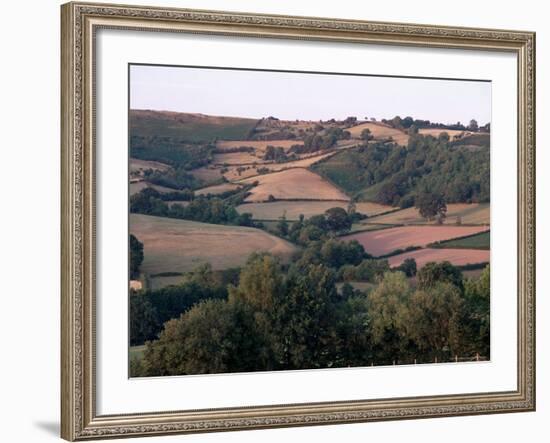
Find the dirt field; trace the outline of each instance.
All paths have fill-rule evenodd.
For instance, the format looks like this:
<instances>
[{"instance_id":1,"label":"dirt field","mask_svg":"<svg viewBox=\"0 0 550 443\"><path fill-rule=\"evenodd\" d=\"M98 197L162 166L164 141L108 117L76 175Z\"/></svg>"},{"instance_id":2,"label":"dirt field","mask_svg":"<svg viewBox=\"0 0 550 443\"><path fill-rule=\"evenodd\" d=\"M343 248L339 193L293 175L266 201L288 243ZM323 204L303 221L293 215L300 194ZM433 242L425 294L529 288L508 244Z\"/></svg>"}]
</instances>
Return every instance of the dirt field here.
<instances>
[{"instance_id":1,"label":"dirt field","mask_svg":"<svg viewBox=\"0 0 550 443\"><path fill-rule=\"evenodd\" d=\"M328 209L335 207L339 207L347 209L348 203L340 201L277 201L268 203L256 203L244 204L237 207L239 213L247 212L253 214L253 218L259 220L276 220L285 214L287 220L298 220L301 213L307 219L314 215L322 214ZM391 207L374 203L356 203L356 211L370 216L393 209Z\"/></svg>"},{"instance_id":2,"label":"dirt field","mask_svg":"<svg viewBox=\"0 0 550 443\"><path fill-rule=\"evenodd\" d=\"M221 150L244 146L248 147L252 147L256 149L256 152L260 151L261 152L265 151L266 147L269 145L276 147L281 147L287 150L293 145L297 144L300 145L304 143L300 140L279 140L257 141L244 140L230 141L221 140L216 143L216 148Z\"/></svg>"},{"instance_id":3,"label":"dirt field","mask_svg":"<svg viewBox=\"0 0 550 443\"><path fill-rule=\"evenodd\" d=\"M207 167L201 167L188 172L196 178L206 183L210 182L214 182L221 179L222 175L219 168Z\"/></svg>"},{"instance_id":4,"label":"dirt field","mask_svg":"<svg viewBox=\"0 0 550 443\"><path fill-rule=\"evenodd\" d=\"M160 162L142 160L134 158L129 158L129 164L130 172L137 172L142 170L146 170L150 169L163 171L167 170L171 168L171 166Z\"/></svg>"},{"instance_id":5,"label":"dirt field","mask_svg":"<svg viewBox=\"0 0 550 443\"><path fill-rule=\"evenodd\" d=\"M470 235L487 230L486 226L405 226L366 232L361 232L341 237L342 240L356 240L363 245L366 251L375 256L379 256L387 254L396 250L412 246L424 247L430 243Z\"/></svg>"},{"instance_id":6,"label":"dirt field","mask_svg":"<svg viewBox=\"0 0 550 443\"><path fill-rule=\"evenodd\" d=\"M225 179L231 182L238 182L244 179L254 176L258 175L257 167L251 166L245 166L245 170L241 170L239 174L237 166L227 167L227 172L224 172L223 175Z\"/></svg>"},{"instance_id":7,"label":"dirt field","mask_svg":"<svg viewBox=\"0 0 550 443\"><path fill-rule=\"evenodd\" d=\"M175 190L165 187L148 183L144 181L133 183L132 183L128 186L130 186L130 196L134 195L135 194L148 187L155 189L159 192L172 192Z\"/></svg>"},{"instance_id":8,"label":"dirt field","mask_svg":"<svg viewBox=\"0 0 550 443\"><path fill-rule=\"evenodd\" d=\"M391 267L399 266L406 258L414 258L419 269L429 262L437 262L448 261L452 264L458 266L480 263L489 262L490 258L490 251L486 250L451 249L450 249L423 249L414 251L390 257L388 260Z\"/></svg>"},{"instance_id":9,"label":"dirt field","mask_svg":"<svg viewBox=\"0 0 550 443\"><path fill-rule=\"evenodd\" d=\"M195 195L209 195L207 194L216 195L221 194L225 192L234 190L240 188L240 186L236 184L230 183L222 183L224 184L216 185L200 189L195 191Z\"/></svg>"},{"instance_id":10,"label":"dirt field","mask_svg":"<svg viewBox=\"0 0 550 443\"><path fill-rule=\"evenodd\" d=\"M427 128L423 129L418 129L420 130L418 132L422 135L431 135L435 137L438 137L442 132L446 132L449 136L451 140L458 135L465 134L463 135L468 135L472 134L472 133L468 131L456 130L442 129L436 128Z\"/></svg>"},{"instance_id":11,"label":"dirt field","mask_svg":"<svg viewBox=\"0 0 550 443\"><path fill-rule=\"evenodd\" d=\"M244 201L249 202L266 202L271 194L276 199L294 199L339 200L348 201L349 197L333 185L316 174L308 170L299 168L295 168L271 174L262 175L257 177L253 177L240 181L243 183L251 183L257 180L260 184L251 190L251 195Z\"/></svg>"},{"instance_id":12,"label":"dirt field","mask_svg":"<svg viewBox=\"0 0 550 443\"><path fill-rule=\"evenodd\" d=\"M237 165L257 163L262 163L266 162L263 160L261 155L254 155L253 153L245 152L231 152L233 153L215 154L213 162L218 165Z\"/></svg>"},{"instance_id":13,"label":"dirt field","mask_svg":"<svg viewBox=\"0 0 550 443\"><path fill-rule=\"evenodd\" d=\"M404 132L397 129L386 126L380 123L366 122L347 129L351 134L355 138L359 138L363 130L368 128L371 132L375 139L384 139L390 137L398 144L405 146L407 145L409 136Z\"/></svg>"},{"instance_id":14,"label":"dirt field","mask_svg":"<svg viewBox=\"0 0 550 443\"><path fill-rule=\"evenodd\" d=\"M136 236L144 245L144 261L141 268L142 272L149 274L155 274L165 272L186 272L205 262L210 263L215 270L244 265L251 252L268 251L280 257L284 260L288 259L296 249L292 244L258 229L245 227L217 225L137 214L130 214L130 232Z\"/></svg>"},{"instance_id":15,"label":"dirt field","mask_svg":"<svg viewBox=\"0 0 550 443\"><path fill-rule=\"evenodd\" d=\"M472 204L461 203L457 204L447 204L447 216L445 220L445 225L452 225L456 223L457 217L461 217L461 224L470 224L489 225L490 221L490 204L486 203L480 204L474 203ZM416 208L413 207L365 220L365 223L407 224L436 224L435 221L429 222L421 216Z\"/></svg>"}]
</instances>

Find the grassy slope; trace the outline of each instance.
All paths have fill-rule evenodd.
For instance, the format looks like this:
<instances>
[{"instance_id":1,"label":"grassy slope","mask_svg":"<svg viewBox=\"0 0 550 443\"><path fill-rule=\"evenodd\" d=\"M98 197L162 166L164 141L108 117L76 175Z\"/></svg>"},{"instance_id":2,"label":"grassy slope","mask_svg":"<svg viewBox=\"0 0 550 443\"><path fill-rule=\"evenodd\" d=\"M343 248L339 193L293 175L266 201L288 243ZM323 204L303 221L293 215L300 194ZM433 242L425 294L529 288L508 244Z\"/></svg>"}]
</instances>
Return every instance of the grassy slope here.
<instances>
[{"instance_id":1,"label":"grassy slope","mask_svg":"<svg viewBox=\"0 0 550 443\"><path fill-rule=\"evenodd\" d=\"M482 233L462 238L445 241L429 246L433 247L440 248L465 249L473 249L490 250L490 232L484 232Z\"/></svg>"},{"instance_id":2,"label":"grassy slope","mask_svg":"<svg viewBox=\"0 0 550 443\"><path fill-rule=\"evenodd\" d=\"M228 117L205 116L197 114L178 113L159 111L153 111L131 110L130 115L130 130L132 135L151 136L176 137L191 142L211 141L215 138L221 138L227 140L237 140L244 139L249 131L256 125L257 121L253 119Z\"/></svg>"},{"instance_id":3,"label":"grassy slope","mask_svg":"<svg viewBox=\"0 0 550 443\"><path fill-rule=\"evenodd\" d=\"M148 275L166 272L185 272L193 269L202 263L210 263L215 270L241 266L245 263L251 253L262 251L268 251L286 260L292 255L296 248L291 243L255 228L210 224L191 221L150 216L138 214L130 214L130 232L135 235L144 245L144 261L141 268Z\"/></svg>"}]
</instances>

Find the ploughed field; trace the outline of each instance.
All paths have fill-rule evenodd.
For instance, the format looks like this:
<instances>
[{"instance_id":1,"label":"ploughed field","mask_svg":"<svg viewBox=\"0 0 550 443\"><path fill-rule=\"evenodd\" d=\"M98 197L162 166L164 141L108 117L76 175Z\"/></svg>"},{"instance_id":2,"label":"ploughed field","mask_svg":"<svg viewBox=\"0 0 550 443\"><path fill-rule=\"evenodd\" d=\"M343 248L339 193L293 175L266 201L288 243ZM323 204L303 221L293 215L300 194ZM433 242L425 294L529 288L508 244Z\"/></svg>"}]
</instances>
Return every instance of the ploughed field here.
<instances>
[{"instance_id":1,"label":"ploughed field","mask_svg":"<svg viewBox=\"0 0 550 443\"><path fill-rule=\"evenodd\" d=\"M340 207L345 209L349 206L347 202L339 201L332 201L279 201L263 203L251 203L243 204L237 207L238 213L251 213L254 220L276 220L284 216L287 220L292 221L298 220L300 215L304 215L304 218L307 219L315 215L324 214L329 208ZM390 206L367 202L360 202L356 204L356 211L365 215L372 216L395 209Z\"/></svg>"},{"instance_id":2,"label":"ploughed field","mask_svg":"<svg viewBox=\"0 0 550 443\"><path fill-rule=\"evenodd\" d=\"M306 169L298 168L294 168L275 173L252 177L241 181L241 183L253 183L257 181L258 185L252 188L250 195L244 200L247 202L265 202L269 200L271 196L278 200L335 200L348 201L349 197L335 186L318 175Z\"/></svg>"},{"instance_id":3,"label":"ploughed field","mask_svg":"<svg viewBox=\"0 0 550 443\"><path fill-rule=\"evenodd\" d=\"M259 229L246 227L211 224L175 219L137 214L130 214L130 233L135 235L144 245L144 260L140 270L151 276L162 273L182 273L192 270L198 265L204 263L210 263L215 270L241 266L245 263L249 255L254 252L266 251L278 256L284 261L288 259L295 250L295 246L284 240Z\"/></svg>"},{"instance_id":4,"label":"ploughed field","mask_svg":"<svg viewBox=\"0 0 550 443\"><path fill-rule=\"evenodd\" d=\"M403 263L405 260L410 258L415 260L418 268L422 267L429 262L440 262L447 261L456 266L462 266L472 264L488 263L490 259L490 250L462 249L435 249L427 248L408 252L387 258L391 267L396 267Z\"/></svg>"},{"instance_id":5,"label":"ploughed field","mask_svg":"<svg viewBox=\"0 0 550 443\"><path fill-rule=\"evenodd\" d=\"M431 243L468 236L488 230L486 226L406 226L370 231L356 233L342 237L343 240L356 240L363 246L368 253L374 256L382 256L409 247L424 247Z\"/></svg>"},{"instance_id":6,"label":"ploughed field","mask_svg":"<svg viewBox=\"0 0 550 443\"><path fill-rule=\"evenodd\" d=\"M390 127L382 123L372 122L365 122L347 129L354 138L359 138L364 129L369 129L375 140L380 139L387 139L391 137L395 143L405 146L407 145L409 137L404 131Z\"/></svg>"},{"instance_id":7,"label":"ploughed field","mask_svg":"<svg viewBox=\"0 0 550 443\"><path fill-rule=\"evenodd\" d=\"M458 221L465 225L490 225L490 203L474 203L470 204L464 203L456 203L454 204L447 204L447 215L445 221L445 225L454 224ZM413 207L409 208L378 216L365 220L362 224L369 224L373 223L378 224L407 225L418 224L437 224L436 220L428 221L420 215L418 209Z\"/></svg>"}]
</instances>

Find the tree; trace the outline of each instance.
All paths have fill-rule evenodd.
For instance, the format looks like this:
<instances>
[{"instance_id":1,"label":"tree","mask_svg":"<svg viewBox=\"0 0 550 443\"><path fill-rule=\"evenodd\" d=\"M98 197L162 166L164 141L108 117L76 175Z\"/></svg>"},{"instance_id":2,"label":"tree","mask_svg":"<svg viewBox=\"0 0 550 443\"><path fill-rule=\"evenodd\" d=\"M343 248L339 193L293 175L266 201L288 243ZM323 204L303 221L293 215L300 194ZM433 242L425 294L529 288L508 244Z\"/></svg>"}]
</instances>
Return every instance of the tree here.
<instances>
[{"instance_id":1,"label":"tree","mask_svg":"<svg viewBox=\"0 0 550 443\"><path fill-rule=\"evenodd\" d=\"M369 128L364 128L366 129L363 129L360 135L361 139L365 141L369 141L373 139L374 137Z\"/></svg>"},{"instance_id":2,"label":"tree","mask_svg":"<svg viewBox=\"0 0 550 443\"><path fill-rule=\"evenodd\" d=\"M158 317L157 311L151 303L148 297L144 293L135 294L130 297L130 346L140 345L149 340L152 340L156 338L161 326Z\"/></svg>"},{"instance_id":3,"label":"tree","mask_svg":"<svg viewBox=\"0 0 550 443\"><path fill-rule=\"evenodd\" d=\"M405 335L405 324L408 314L407 300L410 294L410 288L404 273L400 272L386 272L380 282L368 296L368 310L371 327L372 341L376 348L377 363L391 363L399 358L407 348L408 341Z\"/></svg>"},{"instance_id":4,"label":"tree","mask_svg":"<svg viewBox=\"0 0 550 443\"><path fill-rule=\"evenodd\" d=\"M291 273L287 286L287 292L279 292L273 315L274 348L281 367L287 369L325 368L331 366L334 362L337 343L334 322L334 309L333 300L338 298L335 286L334 274L327 268L321 265L309 265L303 271Z\"/></svg>"},{"instance_id":5,"label":"tree","mask_svg":"<svg viewBox=\"0 0 550 443\"><path fill-rule=\"evenodd\" d=\"M447 282L452 284L461 289L463 288L463 275L459 268L455 267L448 260L443 262L428 262L417 274L418 287L421 289L425 289L430 288L441 282Z\"/></svg>"},{"instance_id":6,"label":"tree","mask_svg":"<svg viewBox=\"0 0 550 443\"><path fill-rule=\"evenodd\" d=\"M284 236L285 237L288 235L289 231L288 221L286 219L286 210L285 213L280 217L278 222L277 225L277 229L280 235Z\"/></svg>"},{"instance_id":7,"label":"tree","mask_svg":"<svg viewBox=\"0 0 550 443\"><path fill-rule=\"evenodd\" d=\"M329 209L325 212L326 222L329 229L336 232L340 232L347 231L351 228L352 220L345 209L340 207L335 207Z\"/></svg>"},{"instance_id":8,"label":"tree","mask_svg":"<svg viewBox=\"0 0 550 443\"><path fill-rule=\"evenodd\" d=\"M464 286L465 308L466 314L463 322L467 336L464 341L465 345L464 352L471 355L478 353L490 359L490 268L488 264L481 274L478 279L466 279Z\"/></svg>"},{"instance_id":9,"label":"tree","mask_svg":"<svg viewBox=\"0 0 550 443\"><path fill-rule=\"evenodd\" d=\"M143 244L132 234L130 234L129 242L130 244L130 278L134 279L139 277L140 267L143 261L144 257L143 248Z\"/></svg>"},{"instance_id":10,"label":"tree","mask_svg":"<svg viewBox=\"0 0 550 443\"><path fill-rule=\"evenodd\" d=\"M413 293L410 300L408 316L406 318L404 328L408 337L413 340L421 355L428 358L432 361L433 357L438 357L440 361L455 355L459 353L462 340L461 322L463 305L463 300L459 289L453 284L446 282L437 282L434 286L424 289L419 289Z\"/></svg>"},{"instance_id":11,"label":"tree","mask_svg":"<svg viewBox=\"0 0 550 443\"><path fill-rule=\"evenodd\" d=\"M478 125L477 121L474 119L472 119L469 124L467 129L473 132L477 132L479 128Z\"/></svg>"},{"instance_id":12,"label":"tree","mask_svg":"<svg viewBox=\"0 0 550 443\"><path fill-rule=\"evenodd\" d=\"M436 216L440 219L444 219L446 217L447 207L443 195L425 191L417 194L415 201L415 206L419 211L421 216L429 220L433 220Z\"/></svg>"},{"instance_id":13,"label":"tree","mask_svg":"<svg viewBox=\"0 0 550 443\"><path fill-rule=\"evenodd\" d=\"M412 277L417 274L417 266L416 262L414 258L406 258L400 266L398 266L397 270L404 272L407 277Z\"/></svg>"},{"instance_id":14,"label":"tree","mask_svg":"<svg viewBox=\"0 0 550 443\"><path fill-rule=\"evenodd\" d=\"M257 370L259 365L258 357L265 346L262 336L255 329L254 316L245 303L220 300L207 300L195 306L179 318L168 321L158 340L148 344L143 357L142 368L146 375L153 376L241 372Z\"/></svg>"}]
</instances>

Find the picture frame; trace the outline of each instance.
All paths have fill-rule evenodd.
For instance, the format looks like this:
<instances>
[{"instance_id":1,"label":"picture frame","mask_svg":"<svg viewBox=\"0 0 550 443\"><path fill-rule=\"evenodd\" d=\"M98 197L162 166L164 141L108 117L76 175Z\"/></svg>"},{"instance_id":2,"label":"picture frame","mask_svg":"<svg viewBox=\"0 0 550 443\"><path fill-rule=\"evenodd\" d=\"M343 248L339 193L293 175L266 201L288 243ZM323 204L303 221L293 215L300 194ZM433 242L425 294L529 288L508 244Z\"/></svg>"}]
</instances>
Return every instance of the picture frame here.
<instances>
[{"instance_id":1,"label":"picture frame","mask_svg":"<svg viewBox=\"0 0 550 443\"><path fill-rule=\"evenodd\" d=\"M535 411L535 34L531 32L304 17L275 16L255 14L72 2L62 5L61 70L62 91L61 138L62 142L61 207L61 284L61 437L70 441L106 438L177 434L420 418ZM98 331L97 266L98 251L105 246L97 234L97 214L102 203L96 197L96 188L105 177L105 171L98 170L97 143L97 102L98 74L96 62L99 30L156 35L215 36L221 38L252 38L267 42L317 42L329 44L377 45L383 49L395 47L438 51L449 50L481 51L490 54L511 54L515 59L517 114L517 246L517 289L513 294L517 308L516 388L447 394L382 397L363 399L342 398L328 401L288 402L230 407L211 406L179 410L171 408L141 412L130 410L105 414L98 413L98 348Z\"/></svg>"}]
</instances>

